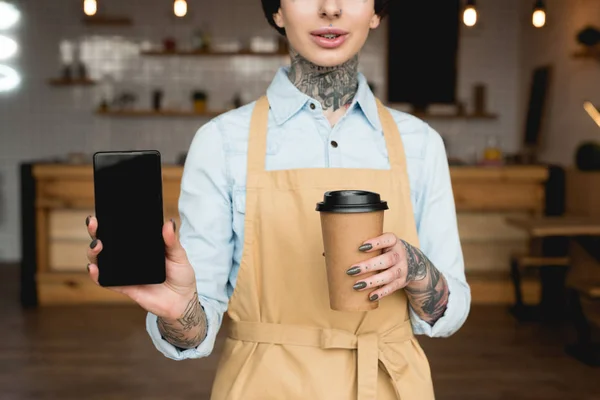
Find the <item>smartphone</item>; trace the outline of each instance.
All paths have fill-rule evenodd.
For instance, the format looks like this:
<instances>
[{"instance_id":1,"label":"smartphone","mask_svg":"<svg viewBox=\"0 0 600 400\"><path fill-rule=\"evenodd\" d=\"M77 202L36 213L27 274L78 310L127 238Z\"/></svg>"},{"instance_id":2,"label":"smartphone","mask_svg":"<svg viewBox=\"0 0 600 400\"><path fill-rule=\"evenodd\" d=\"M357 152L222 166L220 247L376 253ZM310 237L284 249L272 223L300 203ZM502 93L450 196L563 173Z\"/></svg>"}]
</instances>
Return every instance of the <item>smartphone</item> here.
<instances>
[{"instance_id":1,"label":"smartphone","mask_svg":"<svg viewBox=\"0 0 600 400\"><path fill-rule=\"evenodd\" d=\"M142 285L163 283L166 279L165 246L162 235L163 219L163 204L161 154L155 150L143 150L141 151L108 151L96 152L93 157L95 211L98 222L97 238L101 240L104 249L98 254L99 284L104 287Z\"/></svg>"}]
</instances>

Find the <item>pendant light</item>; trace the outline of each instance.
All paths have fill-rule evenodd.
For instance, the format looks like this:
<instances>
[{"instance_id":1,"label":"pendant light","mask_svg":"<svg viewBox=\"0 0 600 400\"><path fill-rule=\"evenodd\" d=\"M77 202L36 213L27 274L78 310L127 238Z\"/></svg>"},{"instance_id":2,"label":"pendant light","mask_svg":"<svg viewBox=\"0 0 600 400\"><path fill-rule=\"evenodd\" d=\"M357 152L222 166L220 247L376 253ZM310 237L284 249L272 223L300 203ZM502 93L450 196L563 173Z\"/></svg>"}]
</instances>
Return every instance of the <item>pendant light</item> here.
<instances>
[{"instance_id":1,"label":"pendant light","mask_svg":"<svg viewBox=\"0 0 600 400\"><path fill-rule=\"evenodd\" d=\"M532 17L532 22L533 26L537 28L541 28L545 26L546 22L546 13L544 1L540 0L537 0L534 5Z\"/></svg>"},{"instance_id":2,"label":"pendant light","mask_svg":"<svg viewBox=\"0 0 600 400\"><path fill-rule=\"evenodd\" d=\"M465 9L463 15L463 21L466 26L471 27L475 26L478 17L476 7L475 0L467 0Z\"/></svg>"},{"instance_id":3,"label":"pendant light","mask_svg":"<svg viewBox=\"0 0 600 400\"><path fill-rule=\"evenodd\" d=\"M21 79L19 73L14 69L8 66L0 64L0 92L7 92L12 90L19 86Z\"/></svg>"},{"instance_id":4,"label":"pendant light","mask_svg":"<svg viewBox=\"0 0 600 400\"><path fill-rule=\"evenodd\" d=\"M88 16L94 16L97 12L97 1L95 0L84 0L84 13Z\"/></svg>"},{"instance_id":5,"label":"pendant light","mask_svg":"<svg viewBox=\"0 0 600 400\"><path fill-rule=\"evenodd\" d=\"M0 60L5 60L10 58L16 54L18 48L18 44L13 39L3 35L0 35Z\"/></svg>"},{"instance_id":6,"label":"pendant light","mask_svg":"<svg viewBox=\"0 0 600 400\"><path fill-rule=\"evenodd\" d=\"M20 17L20 13L18 9L12 4L5 1L0 1L0 30L10 29L19 21Z\"/></svg>"},{"instance_id":7,"label":"pendant light","mask_svg":"<svg viewBox=\"0 0 600 400\"><path fill-rule=\"evenodd\" d=\"M174 14L178 17L184 17L187 13L187 4L186 0L175 0L174 3Z\"/></svg>"}]
</instances>

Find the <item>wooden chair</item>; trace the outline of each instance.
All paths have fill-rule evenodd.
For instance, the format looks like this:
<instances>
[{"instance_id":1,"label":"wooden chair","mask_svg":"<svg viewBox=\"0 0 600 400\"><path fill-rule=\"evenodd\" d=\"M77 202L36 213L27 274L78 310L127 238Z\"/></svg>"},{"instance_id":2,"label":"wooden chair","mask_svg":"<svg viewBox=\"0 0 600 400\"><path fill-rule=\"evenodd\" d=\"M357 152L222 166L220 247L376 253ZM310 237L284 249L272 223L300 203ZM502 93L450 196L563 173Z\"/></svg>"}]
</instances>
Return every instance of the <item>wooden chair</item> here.
<instances>
[{"instance_id":1,"label":"wooden chair","mask_svg":"<svg viewBox=\"0 0 600 400\"><path fill-rule=\"evenodd\" d=\"M576 342L566 347L567 353L584 363L591 366L600 366L600 342L594 340L593 334L596 329L600 330L600 260L596 251L597 243L591 242L586 247L586 241L580 240L571 246L572 266L567 283L568 289L568 304L570 317L576 332Z\"/></svg>"},{"instance_id":2,"label":"wooden chair","mask_svg":"<svg viewBox=\"0 0 600 400\"><path fill-rule=\"evenodd\" d=\"M537 312L539 310L537 306L524 304L522 289L522 278L525 273L534 271L540 275L540 279L544 279L543 275L538 272L543 268L546 273L548 269L566 269L570 266L570 261L568 257L560 257L534 256L526 254L513 254L510 261L511 267L511 278L513 282L515 293L515 302L511 309L514 316L521 321L527 321L538 320L540 317ZM543 299L548 296L542 296Z\"/></svg>"}]
</instances>

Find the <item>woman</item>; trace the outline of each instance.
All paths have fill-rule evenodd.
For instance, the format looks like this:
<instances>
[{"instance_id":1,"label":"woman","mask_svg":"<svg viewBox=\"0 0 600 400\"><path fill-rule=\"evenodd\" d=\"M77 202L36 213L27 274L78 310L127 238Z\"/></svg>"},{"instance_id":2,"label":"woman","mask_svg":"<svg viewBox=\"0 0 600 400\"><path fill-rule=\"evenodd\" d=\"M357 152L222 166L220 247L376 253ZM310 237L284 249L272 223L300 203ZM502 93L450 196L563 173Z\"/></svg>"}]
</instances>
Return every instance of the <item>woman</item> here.
<instances>
[{"instance_id":1,"label":"woman","mask_svg":"<svg viewBox=\"0 0 600 400\"><path fill-rule=\"evenodd\" d=\"M213 399L434 399L428 362L413 334L446 337L459 330L469 313L470 293L465 277L447 161L441 137L425 123L409 115L384 108L372 95L364 76L358 72L358 55L371 30L378 27L390 0L262 0L267 20L290 41L292 66L279 70L265 96L256 102L220 116L202 127L193 138L184 169L179 204L182 225L177 239L175 223L164 224L163 234L167 250L167 282L157 286L112 288L131 297L148 312L147 329L158 350L174 361L209 356L227 308L232 324L213 388ZM377 310L366 313L342 313L329 310L319 217L314 207L325 191L342 187L378 191L389 204L384 235L365 242L359 249L365 252L383 251L383 255L349 266L347 274L356 277L354 288L380 304ZM94 262L103 245L95 239L88 251L90 277L97 282L98 270ZM88 216L88 230L93 239L99 222ZM363 278L368 267L379 271L372 278Z\"/></svg>"}]
</instances>

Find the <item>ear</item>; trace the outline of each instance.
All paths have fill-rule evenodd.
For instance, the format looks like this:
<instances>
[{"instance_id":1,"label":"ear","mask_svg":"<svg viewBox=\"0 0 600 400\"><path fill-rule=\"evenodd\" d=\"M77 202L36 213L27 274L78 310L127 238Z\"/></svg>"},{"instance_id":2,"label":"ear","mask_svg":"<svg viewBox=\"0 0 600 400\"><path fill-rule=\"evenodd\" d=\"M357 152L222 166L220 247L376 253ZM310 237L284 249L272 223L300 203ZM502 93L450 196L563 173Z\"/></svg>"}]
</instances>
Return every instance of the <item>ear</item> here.
<instances>
[{"instance_id":1,"label":"ear","mask_svg":"<svg viewBox=\"0 0 600 400\"><path fill-rule=\"evenodd\" d=\"M278 12L274 14L273 13L273 18L276 25L280 28L285 28L284 20L282 14L281 8L279 8Z\"/></svg>"},{"instance_id":2,"label":"ear","mask_svg":"<svg viewBox=\"0 0 600 400\"><path fill-rule=\"evenodd\" d=\"M381 17L379 16L380 15L374 14L370 22L370 27L371 29L375 29L378 28L381 22Z\"/></svg>"}]
</instances>

